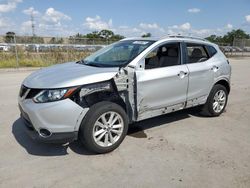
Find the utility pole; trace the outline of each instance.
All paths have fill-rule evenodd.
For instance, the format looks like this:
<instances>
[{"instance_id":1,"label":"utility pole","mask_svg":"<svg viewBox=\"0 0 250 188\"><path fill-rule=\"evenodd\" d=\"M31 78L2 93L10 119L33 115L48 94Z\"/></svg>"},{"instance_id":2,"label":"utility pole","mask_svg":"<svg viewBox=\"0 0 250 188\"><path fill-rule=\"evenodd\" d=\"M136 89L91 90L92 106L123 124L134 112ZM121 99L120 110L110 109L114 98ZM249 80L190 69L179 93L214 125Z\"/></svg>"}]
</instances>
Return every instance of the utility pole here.
<instances>
[{"instance_id":1,"label":"utility pole","mask_svg":"<svg viewBox=\"0 0 250 188\"><path fill-rule=\"evenodd\" d=\"M34 17L33 12L31 12L31 22L32 32L32 36L35 37L35 30Z\"/></svg>"},{"instance_id":2,"label":"utility pole","mask_svg":"<svg viewBox=\"0 0 250 188\"><path fill-rule=\"evenodd\" d=\"M15 49L16 61L16 68L19 68L19 61L17 49L16 39L16 35L14 33L13 37L15 45Z\"/></svg>"}]
</instances>

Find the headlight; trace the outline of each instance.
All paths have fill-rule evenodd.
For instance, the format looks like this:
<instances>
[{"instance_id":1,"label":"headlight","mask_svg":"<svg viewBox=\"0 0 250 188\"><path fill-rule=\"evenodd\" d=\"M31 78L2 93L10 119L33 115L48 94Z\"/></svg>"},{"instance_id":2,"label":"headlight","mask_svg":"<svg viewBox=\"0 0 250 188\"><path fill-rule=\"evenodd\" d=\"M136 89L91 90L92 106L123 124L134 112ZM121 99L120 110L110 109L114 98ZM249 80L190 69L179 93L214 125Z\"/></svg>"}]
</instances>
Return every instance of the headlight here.
<instances>
[{"instance_id":1,"label":"headlight","mask_svg":"<svg viewBox=\"0 0 250 188\"><path fill-rule=\"evenodd\" d=\"M71 88L69 89L59 89L43 90L34 97L33 100L34 102L39 103L51 102L61 100L69 97L77 88Z\"/></svg>"}]
</instances>

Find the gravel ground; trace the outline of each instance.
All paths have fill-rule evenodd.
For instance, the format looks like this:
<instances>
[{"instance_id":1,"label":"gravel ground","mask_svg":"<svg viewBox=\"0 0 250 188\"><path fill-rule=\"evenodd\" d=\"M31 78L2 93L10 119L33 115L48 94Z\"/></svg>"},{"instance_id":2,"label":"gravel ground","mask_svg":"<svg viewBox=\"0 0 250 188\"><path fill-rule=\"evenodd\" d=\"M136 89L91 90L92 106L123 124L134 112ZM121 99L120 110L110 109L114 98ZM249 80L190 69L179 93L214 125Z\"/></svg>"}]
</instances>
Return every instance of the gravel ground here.
<instances>
[{"instance_id":1,"label":"gravel ground","mask_svg":"<svg viewBox=\"0 0 250 188\"><path fill-rule=\"evenodd\" d=\"M188 187L207 188L216 187L220 188L227 187L250 187L250 68L250 58L230 60L233 70L231 91L228 105L225 113L216 118L207 118L199 116L196 110L187 110L143 121L130 128L128 135L118 149L111 153L103 155L93 155L84 150L81 144L77 142L63 145L50 145L34 142L24 133L23 124L20 120L17 104L17 96L21 81L32 71L0 71L0 129L0 187L127 187Z\"/></svg>"}]
</instances>

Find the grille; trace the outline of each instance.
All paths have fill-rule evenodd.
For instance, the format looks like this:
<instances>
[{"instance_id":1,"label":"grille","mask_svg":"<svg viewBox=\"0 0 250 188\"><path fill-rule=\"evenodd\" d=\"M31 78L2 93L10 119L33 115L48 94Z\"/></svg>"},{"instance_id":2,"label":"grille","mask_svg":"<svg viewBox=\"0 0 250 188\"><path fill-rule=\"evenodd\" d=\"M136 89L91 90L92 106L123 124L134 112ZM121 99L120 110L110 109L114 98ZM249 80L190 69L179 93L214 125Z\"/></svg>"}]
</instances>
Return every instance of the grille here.
<instances>
[{"instance_id":1,"label":"grille","mask_svg":"<svg viewBox=\"0 0 250 188\"><path fill-rule=\"evenodd\" d=\"M41 91L43 90L39 89L34 89L28 88L23 85L22 84L19 94L20 97L23 97L28 90L29 90L29 91L26 97L25 98L25 99L29 99L34 97L35 96Z\"/></svg>"},{"instance_id":2,"label":"grille","mask_svg":"<svg viewBox=\"0 0 250 188\"><path fill-rule=\"evenodd\" d=\"M23 85L22 85L20 89L19 96L22 97L23 97L23 95L27 92L28 88Z\"/></svg>"},{"instance_id":3,"label":"grille","mask_svg":"<svg viewBox=\"0 0 250 188\"><path fill-rule=\"evenodd\" d=\"M29 99L34 97L42 90L40 89L30 89L30 90L27 96L26 95L26 99Z\"/></svg>"}]
</instances>

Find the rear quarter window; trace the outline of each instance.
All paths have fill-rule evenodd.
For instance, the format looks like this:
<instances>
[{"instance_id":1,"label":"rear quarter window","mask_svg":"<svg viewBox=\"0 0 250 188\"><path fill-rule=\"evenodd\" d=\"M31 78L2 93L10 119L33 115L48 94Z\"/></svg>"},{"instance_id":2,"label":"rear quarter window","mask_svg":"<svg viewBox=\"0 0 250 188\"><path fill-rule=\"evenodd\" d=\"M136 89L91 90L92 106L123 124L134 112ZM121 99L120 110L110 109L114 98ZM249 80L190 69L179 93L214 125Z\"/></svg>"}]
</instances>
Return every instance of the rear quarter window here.
<instances>
[{"instance_id":1,"label":"rear quarter window","mask_svg":"<svg viewBox=\"0 0 250 188\"><path fill-rule=\"evenodd\" d=\"M208 52L210 57L214 56L217 52L217 50L212 46L207 45L206 48Z\"/></svg>"}]
</instances>

